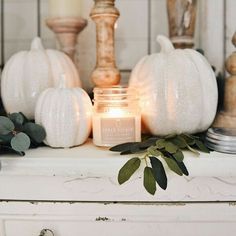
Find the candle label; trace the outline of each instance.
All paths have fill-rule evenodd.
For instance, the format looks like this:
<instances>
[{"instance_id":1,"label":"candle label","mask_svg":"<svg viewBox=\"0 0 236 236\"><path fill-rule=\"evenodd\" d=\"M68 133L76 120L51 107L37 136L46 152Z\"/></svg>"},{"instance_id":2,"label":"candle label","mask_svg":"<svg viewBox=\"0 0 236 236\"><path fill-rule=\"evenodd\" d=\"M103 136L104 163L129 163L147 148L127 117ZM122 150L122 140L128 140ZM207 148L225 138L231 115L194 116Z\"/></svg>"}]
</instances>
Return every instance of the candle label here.
<instances>
[{"instance_id":1,"label":"candle label","mask_svg":"<svg viewBox=\"0 0 236 236\"><path fill-rule=\"evenodd\" d=\"M107 143L116 145L117 144L129 142L134 142L135 140L135 118L102 118L101 121L101 133L102 143L106 144Z\"/></svg>"}]
</instances>

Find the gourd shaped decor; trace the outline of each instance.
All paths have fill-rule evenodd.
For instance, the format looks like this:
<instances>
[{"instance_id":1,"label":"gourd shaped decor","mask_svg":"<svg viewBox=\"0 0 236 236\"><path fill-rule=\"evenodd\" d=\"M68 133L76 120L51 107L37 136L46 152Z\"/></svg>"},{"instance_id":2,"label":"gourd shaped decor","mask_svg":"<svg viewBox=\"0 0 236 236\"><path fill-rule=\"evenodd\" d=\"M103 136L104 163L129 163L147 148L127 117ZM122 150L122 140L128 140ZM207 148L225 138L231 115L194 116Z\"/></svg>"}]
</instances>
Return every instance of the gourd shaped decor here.
<instances>
[{"instance_id":1,"label":"gourd shaped decor","mask_svg":"<svg viewBox=\"0 0 236 236\"><path fill-rule=\"evenodd\" d=\"M91 127L92 105L90 98L84 90L80 88L66 88L64 79L61 79L61 82L58 88L49 88L44 91L40 96L38 100L36 105L35 118L36 123L44 127L46 131L46 138L44 142L51 147L62 148L77 146L85 142L87 139L91 131Z\"/></svg>"},{"instance_id":2,"label":"gourd shaped decor","mask_svg":"<svg viewBox=\"0 0 236 236\"><path fill-rule=\"evenodd\" d=\"M59 83L60 74L65 73L67 77L66 83L68 87L74 87L81 86L81 84L77 70L70 58L62 52L55 50L45 50L42 45L41 39L37 37L32 42L30 51L22 51L17 53L11 57L4 68L1 80L1 94L4 107L7 113L22 112L30 119L34 119L35 106L38 97L42 91L50 87L56 87Z\"/></svg>"},{"instance_id":3,"label":"gourd shaped decor","mask_svg":"<svg viewBox=\"0 0 236 236\"><path fill-rule=\"evenodd\" d=\"M139 89L142 112L142 118L144 129L154 135L163 135L185 133L194 133L206 130L212 123L216 114L218 95L216 79L214 72L205 57L196 51L191 49L175 49L170 41L167 37L160 35L157 40L161 46L161 52L156 54L145 56L136 66L132 72L129 84L130 87L134 87Z\"/></svg>"}]
</instances>

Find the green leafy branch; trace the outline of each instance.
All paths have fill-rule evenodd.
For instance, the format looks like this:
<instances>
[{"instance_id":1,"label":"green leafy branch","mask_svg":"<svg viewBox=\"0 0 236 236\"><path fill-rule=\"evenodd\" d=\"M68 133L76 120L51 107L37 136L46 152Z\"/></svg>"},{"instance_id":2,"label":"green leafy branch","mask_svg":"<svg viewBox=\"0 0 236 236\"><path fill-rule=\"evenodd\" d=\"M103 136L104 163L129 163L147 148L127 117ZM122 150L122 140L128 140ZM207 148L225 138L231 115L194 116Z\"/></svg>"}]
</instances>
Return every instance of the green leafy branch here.
<instances>
[{"instance_id":1,"label":"green leafy branch","mask_svg":"<svg viewBox=\"0 0 236 236\"><path fill-rule=\"evenodd\" d=\"M187 169L184 163L184 157L183 150L189 150L197 155L200 155L199 150L203 152L210 153L209 149L204 145L204 143L199 136L197 136L186 134L182 134L178 135L170 135L163 138L157 137L151 137L146 139L142 142L138 142L121 144L111 148L110 150L114 152L120 152L121 155L136 154L143 154L142 158L138 157L135 157L127 161L124 166L120 170L118 176L118 181L120 185L124 183L129 180L132 175L140 168L142 160L145 164L143 179L143 184L147 192L154 195L156 191L156 182L159 186L159 187L165 190L167 187L167 177L163 162L165 162L169 169L175 173L180 176L188 176L189 174Z\"/></svg>"},{"instance_id":2,"label":"green leafy branch","mask_svg":"<svg viewBox=\"0 0 236 236\"><path fill-rule=\"evenodd\" d=\"M46 133L43 127L29 120L21 113L13 113L7 116L0 116L0 154L11 153L16 153L23 156L25 151L31 147L36 147L40 145L46 137Z\"/></svg>"}]
</instances>

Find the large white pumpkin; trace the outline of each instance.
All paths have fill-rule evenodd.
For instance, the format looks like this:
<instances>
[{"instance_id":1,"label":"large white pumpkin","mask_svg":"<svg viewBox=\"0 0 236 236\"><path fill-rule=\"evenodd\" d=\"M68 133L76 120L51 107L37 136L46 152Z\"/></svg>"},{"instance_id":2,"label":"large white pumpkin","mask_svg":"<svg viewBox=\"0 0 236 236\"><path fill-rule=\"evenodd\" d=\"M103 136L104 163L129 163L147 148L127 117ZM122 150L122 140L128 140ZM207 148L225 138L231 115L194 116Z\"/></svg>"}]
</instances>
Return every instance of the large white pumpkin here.
<instances>
[{"instance_id":1,"label":"large white pumpkin","mask_svg":"<svg viewBox=\"0 0 236 236\"><path fill-rule=\"evenodd\" d=\"M142 118L145 129L152 134L157 135L166 135L174 133L194 133L206 130L212 123L216 113L218 96L216 78L212 69L206 58L196 51L191 49L175 49L169 39L164 36L158 36L157 40L161 46L161 52L159 53L146 56L138 63L132 72L129 84L130 87L134 87L139 89L141 102L142 114Z\"/></svg>"},{"instance_id":2,"label":"large white pumpkin","mask_svg":"<svg viewBox=\"0 0 236 236\"><path fill-rule=\"evenodd\" d=\"M81 84L77 70L70 58L62 52L55 50L45 50L42 45L41 39L37 37L32 42L30 51L21 51L12 56L6 64L2 74L1 83L1 94L4 107L7 113L19 112L23 112L28 118L33 119L34 117L35 107L37 99L40 93L47 88L57 86L59 82L61 74L66 74L67 79L66 83L68 87L76 87L81 86Z\"/></svg>"},{"instance_id":3,"label":"large white pumpkin","mask_svg":"<svg viewBox=\"0 0 236 236\"><path fill-rule=\"evenodd\" d=\"M76 146L84 143L87 139L91 131L92 103L88 95L83 89L79 88L65 88L63 80L58 88L50 88L45 90L40 96L37 102L36 106L35 115L35 119L36 123L44 127L46 131L46 136L45 143L52 147L60 148L64 148Z\"/></svg>"}]
</instances>

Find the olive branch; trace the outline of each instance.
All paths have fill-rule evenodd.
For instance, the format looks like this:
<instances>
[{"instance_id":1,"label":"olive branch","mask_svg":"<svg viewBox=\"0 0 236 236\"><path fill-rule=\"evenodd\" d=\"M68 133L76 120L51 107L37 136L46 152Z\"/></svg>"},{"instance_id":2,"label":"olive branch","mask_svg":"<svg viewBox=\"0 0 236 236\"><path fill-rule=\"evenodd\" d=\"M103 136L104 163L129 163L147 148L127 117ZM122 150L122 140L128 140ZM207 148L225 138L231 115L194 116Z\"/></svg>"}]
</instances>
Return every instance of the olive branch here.
<instances>
[{"instance_id":1,"label":"olive branch","mask_svg":"<svg viewBox=\"0 0 236 236\"><path fill-rule=\"evenodd\" d=\"M183 150L189 150L197 155L201 155L198 151L209 153L210 151L204 144L203 140L198 136L187 134L181 134L179 135L169 135L163 138L157 137L156 136L147 138L143 142L124 143L111 148L110 150L114 152L120 152L121 155L136 154L142 154L142 157L135 157L127 161L124 166L120 170L118 176L118 181L120 185L121 185L130 179L133 174L140 168L142 160L145 162L145 166L143 176L143 184L147 192L153 195L156 193L156 182L159 186L159 187L165 190L167 187L167 177L165 169L163 165L163 161L167 164L168 168L176 174L180 176L188 176L189 174L187 169L184 163L184 157Z\"/></svg>"}]
</instances>

